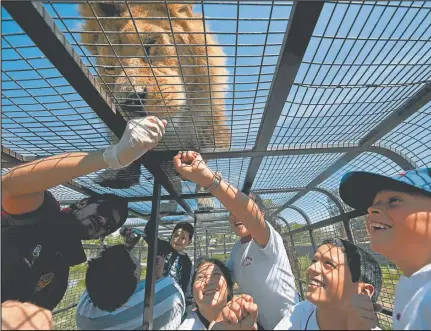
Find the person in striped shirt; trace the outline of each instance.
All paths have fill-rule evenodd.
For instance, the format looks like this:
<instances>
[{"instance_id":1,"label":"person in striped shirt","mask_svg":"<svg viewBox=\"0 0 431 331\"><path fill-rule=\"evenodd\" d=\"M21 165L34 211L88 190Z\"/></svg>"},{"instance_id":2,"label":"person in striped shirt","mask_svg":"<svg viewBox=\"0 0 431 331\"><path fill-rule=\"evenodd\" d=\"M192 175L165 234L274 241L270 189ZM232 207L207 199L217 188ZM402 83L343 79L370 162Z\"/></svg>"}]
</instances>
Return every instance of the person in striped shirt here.
<instances>
[{"instance_id":1,"label":"person in striped shirt","mask_svg":"<svg viewBox=\"0 0 431 331\"><path fill-rule=\"evenodd\" d=\"M116 245L103 251L98 258L89 261L86 277L86 289L81 298L77 308L76 318L77 328L84 330L137 330L142 329L142 325L144 302L145 280L139 282L140 274L140 265L134 261L125 245ZM153 328L160 330L175 330L180 326L182 317L185 311L185 299L182 290L172 277L163 277L164 259L158 255L156 267L157 280L155 286L154 308L153 315Z\"/></svg>"}]
</instances>

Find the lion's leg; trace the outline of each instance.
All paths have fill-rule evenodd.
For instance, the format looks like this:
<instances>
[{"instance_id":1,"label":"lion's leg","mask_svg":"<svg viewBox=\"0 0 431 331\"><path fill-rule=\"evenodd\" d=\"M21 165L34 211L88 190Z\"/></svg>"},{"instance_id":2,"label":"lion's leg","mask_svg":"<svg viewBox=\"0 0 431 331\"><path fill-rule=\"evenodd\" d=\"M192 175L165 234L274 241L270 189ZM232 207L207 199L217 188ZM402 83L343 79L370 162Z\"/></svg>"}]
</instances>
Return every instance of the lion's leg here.
<instances>
[{"instance_id":1,"label":"lion's leg","mask_svg":"<svg viewBox=\"0 0 431 331\"><path fill-rule=\"evenodd\" d=\"M114 189L127 189L135 185L138 185L141 173L140 163L135 161L135 162L128 166L128 167L116 170L111 169L103 171L95 180L96 183L103 187L106 187Z\"/></svg>"},{"instance_id":2,"label":"lion's leg","mask_svg":"<svg viewBox=\"0 0 431 331\"><path fill-rule=\"evenodd\" d=\"M167 201L161 201L160 208L161 213L173 213L177 211L178 203L176 200L171 200ZM181 178L177 176L171 176L171 181L176 190L180 195L182 192Z\"/></svg>"},{"instance_id":3,"label":"lion's leg","mask_svg":"<svg viewBox=\"0 0 431 331\"><path fill-rule=\"evenodd\" d=\"M207 211L208 210L212 210L215 208L214 205L213 199L210 197L198 197L197 200L198 209ZM196 185L195 193L202 193L204 192L204 188L198 185Z\"/></svg>"}]
</instances>

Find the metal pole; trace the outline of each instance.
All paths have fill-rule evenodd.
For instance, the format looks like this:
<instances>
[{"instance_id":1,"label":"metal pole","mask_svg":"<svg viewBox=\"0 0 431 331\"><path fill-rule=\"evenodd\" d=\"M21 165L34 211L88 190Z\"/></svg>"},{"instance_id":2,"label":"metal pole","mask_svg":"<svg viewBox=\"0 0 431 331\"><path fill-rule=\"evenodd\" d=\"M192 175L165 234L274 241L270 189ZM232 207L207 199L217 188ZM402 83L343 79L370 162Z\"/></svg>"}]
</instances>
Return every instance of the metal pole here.
<instances>
[{"instance_id":1,"label":"metal pole","mask_svg":"<svg viewBox=\"0 0 431 331\"><path fill-rule=\"evenodd\" d=\"M347 237L350 242L355 243L355 242L352 231L351 230L350 224L350 220L346 215L346 217L343 221L344 228L346 232Z\"/></svg>"},{"instance_id":2,"label":"metal pole","mask_svg":"<svg viewBox=\"0 0 431 331\"><path fill-rule=\"evenodd\" d=\"M158 240L158 231L160 219L159 215L160 209L161 186L156 177L154 180L153 195L151 215L151 222L154 222L154 231L151 235L154 237L153 244L148 246L147 264L146 281L144 302L143 325L143 330L149 330L153 329L153 316L154 298L154 294L156 278L156 267L155 269L157 252Z\"/></svg>"},{"instance_id":3,"label":"metal pole","mask_svg":"<svg viewBox=\"0 0 431 331\"><path fill-rule=\"evenodd\" d=\"M194 219L194 228L196 232L194 242L194 266L196 266L196 261L197 245L197 233L196 229L197 221L197 217L195 214Z\"/></svg>"},{"instance_id":4,"label":"metal pole","mask_svg":"<svg viewBox=\"0 0 431 331\"><path fill-rule=\"evenodd\" d=\"M223 235L224 241L224 259L226 262L226 235Z\"/></svg>"},{"instance_id":5,"label":"metal pole","mask_svg":"<svg viewBox=\"0 0 431 331\"><path fill-rule=\"evenodd\" d=\"M314 237L313 230L311 229L308 230L310 238L313 251L314 254L316 251L316 245Z\"/></svg>"},{"instance_id":6,"label":"metal pole","mask_svg":"<svg viewBox=\"0 0 431 331\"><path fill-rule=\"evenodd\" d=\"M208 254L209 239L208 241L208 230L204 231L206 232L206 257L210 256Z\"/></svg>"}]
</instances>

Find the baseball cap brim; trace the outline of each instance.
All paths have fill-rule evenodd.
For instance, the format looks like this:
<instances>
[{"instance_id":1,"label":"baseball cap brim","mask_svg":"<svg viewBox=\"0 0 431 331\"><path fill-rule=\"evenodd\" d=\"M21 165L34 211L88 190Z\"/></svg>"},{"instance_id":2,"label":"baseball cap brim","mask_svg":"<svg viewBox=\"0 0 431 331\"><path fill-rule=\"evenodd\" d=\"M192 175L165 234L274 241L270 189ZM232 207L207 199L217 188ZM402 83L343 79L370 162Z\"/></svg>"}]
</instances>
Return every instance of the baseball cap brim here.
<instances>
[{"instance_id":1,"label":"baseball cap brim","mask_svg":"<svg viewBox=\"0 0 431 331\"><path fill-rule=\"evenodd\" d=\"M382 175L366 172L350 172L342 177L339 189L339 193L341 198L346 204L355 209L360 211L367 212L367 209L372 205L377 193L386 190L406 192L422 191L416 187Z\"/></svg>"}]
</instances>

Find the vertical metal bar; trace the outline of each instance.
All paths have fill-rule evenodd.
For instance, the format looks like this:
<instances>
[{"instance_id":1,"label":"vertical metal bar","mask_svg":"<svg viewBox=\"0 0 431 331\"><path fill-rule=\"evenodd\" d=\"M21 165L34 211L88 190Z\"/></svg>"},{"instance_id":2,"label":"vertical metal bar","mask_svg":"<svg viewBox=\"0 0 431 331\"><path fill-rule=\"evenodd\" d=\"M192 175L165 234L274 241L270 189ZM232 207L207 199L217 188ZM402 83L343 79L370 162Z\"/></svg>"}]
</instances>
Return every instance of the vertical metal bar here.
<instances>
[{"instance_id":1,"label":"vertical metal bar","mask_svg":"<svg viewBox=\"0 0 431 331\"><path fill-rule=\"evenodd\" d=\"M310 238L313 251L314 254L316 251L316 245L314 237L313 230L311 229L308 230Z\"/></svg>"},{"instance_id":2,"label":"vertical metal bar","mask_svg":"<svg viewBox=\"0 0 431 331\"><path fill-rule=\"evenodd\" d=\"M143 326L143 330L149 330L153 329L153 317L154 297L154 293L156 278L156 267L155 269L157 252L158 240L158 231L160 219L159 215L160 209L161 186L157 178L154 178L153 197L151 215L151 221L149 222L154 222L154 233L150 234L154 237L153 244L148 246L146 281L144 303Z\"/></svg>"},{"instance_id":3,"label":"vertical metal bar","mask_svg":"<svg viewBox=\"0 0 431 331\"><path fill-rule=\"evenodd\" d=\"M209 240L208 239L208 230L206 230L206 254L207 258L209 256L208 253Z\"/></svg>"},{"instance_id":4,"label":"vertical metal bar","mask_svg":"<svg viewBox=\"0 0 431 331\"><path fill-rule=\"evenodd\" d=\"M138 246L139 258L139 263L141 263L142 256L142 252L144 248L143 246L139 247Z\"/></svg>"},{"instance_id":5,"label":"vertical metal bar","mask_svg":"<svg viewBox=\"0 0 431 331\"><path fill-rule=\"evenodd\" d=\"M353 234L351 230L350 223L350 219L349 219L346 214L346 218L343 221L344 228L348 239L350 242L355 243L355 240Z\"/></svg>"},{"instance_id":6,"label":"vertical metal bar","mask_svg":"<svg viewBox=\"0 0 431 331\"><path fill-rule=\"evenodd\" d=\"M226 262L226 235L223 235L224 241L224 259Z\"/></svg>"},{"instance_id":7,"label":"vertical metal bar","mask_svg":"<svg viewBox=\"0 0 431 331\"><path fill-rule=\"evenodd\" d=\"M198 216L194 215L194 227L195 231L194 246L194 263L193 261L195 268L197 264L196 263L197 244L197 241L198 239L196 227L197 223L197 217Z\"/></svg>"}]
</instances>

